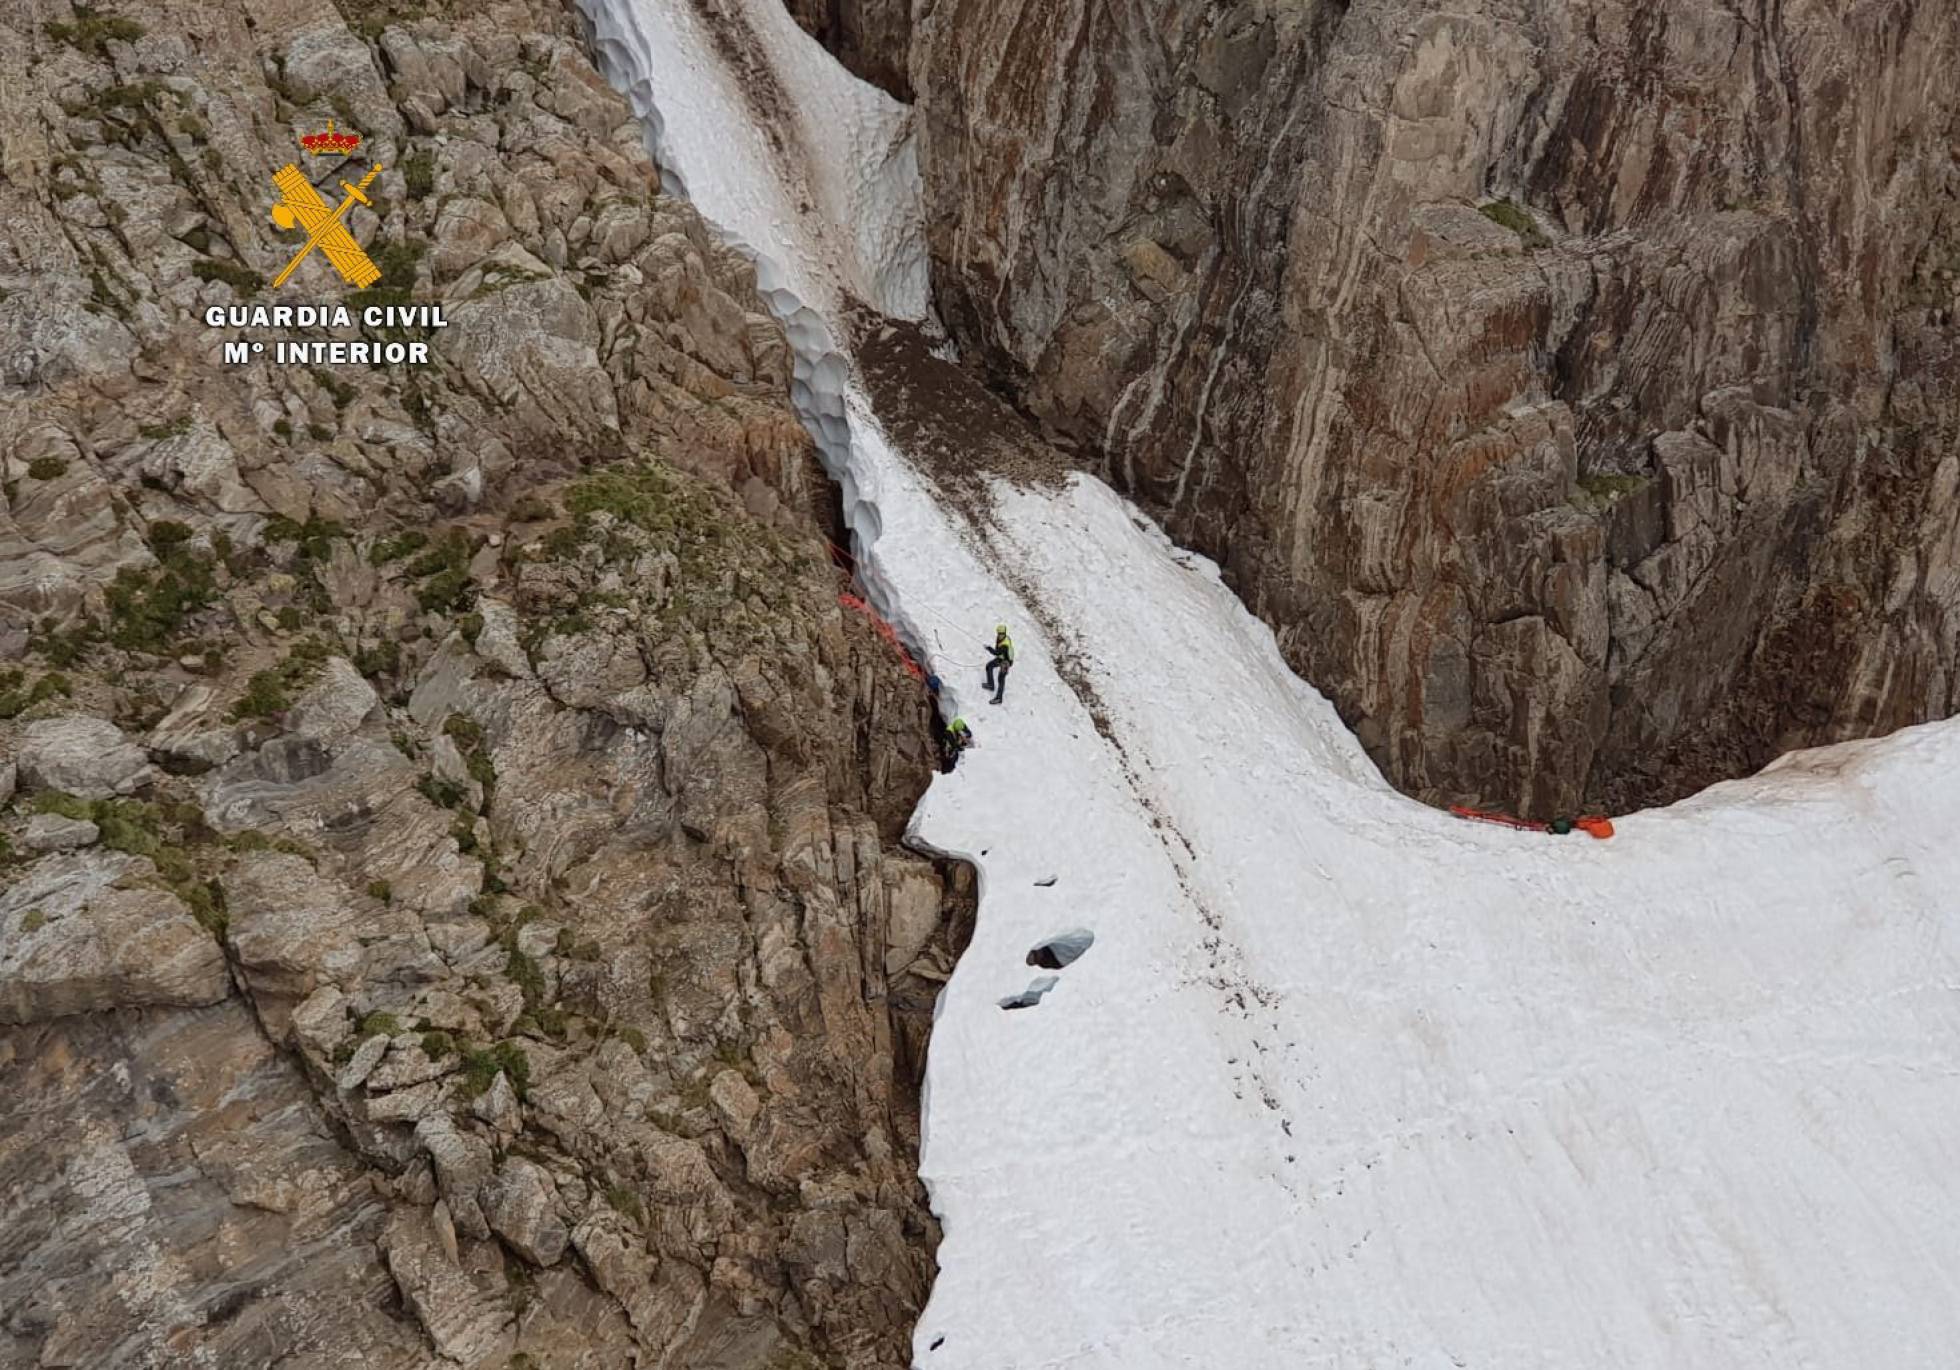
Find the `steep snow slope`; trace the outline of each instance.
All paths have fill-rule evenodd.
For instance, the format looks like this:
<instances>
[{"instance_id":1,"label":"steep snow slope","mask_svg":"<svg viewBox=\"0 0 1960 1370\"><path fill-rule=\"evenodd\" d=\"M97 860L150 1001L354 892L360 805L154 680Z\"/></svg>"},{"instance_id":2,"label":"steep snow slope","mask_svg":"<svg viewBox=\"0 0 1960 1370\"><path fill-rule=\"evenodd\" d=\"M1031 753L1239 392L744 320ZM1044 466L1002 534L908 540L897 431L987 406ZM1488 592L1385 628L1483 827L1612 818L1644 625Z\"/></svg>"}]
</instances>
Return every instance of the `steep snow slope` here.
<instances>
[{"instance_id":1,"label":"steep snow slope","mask_svg":"<svg viewBox=\"0 0 1960 1370\"><path fill-rule=\"evenodd\" d=\"M982 745L930 791L915 824L920 842L973 858L983 875L979 929L942 1001L931 1057L924 1171L946 1225L941 1274L915 1343L919 1367L1688 1366L1950 1366L1960 1345L1960 970L1953 946L1960 731L1947 724L1787 761L1669 810L1626 818L1611 843L1472 828L1397 797L1204 560L1181 553L1106 488L1083 477L1047 493L1000 487L984 533L967 528L885 438L822 319L854 297L916 318L925 301L907 249L839 212L911 185L902 111L843 75L766 0L586 0L609 72L659 122L654 151L708 215L753 252L803 355L801 403L822 436L878 599L941 668ZM975 643L998 618L1015 624L1022 654L1004 707L979 702ZM759 86L806 101L787 156L754 123ZM1030 950L1064 933L1075 959L1058 969L1027 964Z\"/></svg>"},{"instance_id":2,"label":"steep snow slope","mask_svg":"<svg viewBox=\"0 0 1960 1370\"><path fill-rule=\"evenodd\" d=\"M922 1329L922 1366L1950 1366L1960 1344L1956 1052L1960 975L1951 943L1960 733L1948 725L1803 757L1670 810L1625 819L1611 843L1473 829L1386 791L1323 702L1287 675L1265 634L1196 558L1184 561L1102 487L1083 481L1063 500L1008 494L999 522L1096 686L1123 759L1115 763L1042 662L959 783L934 786L920 816L928 840L988 852L979 930L943 1005L933 1049L928 1175L949 1220L940 1281ZM994 1002L1027 984L1023 953L1041 937L1079 925L1098 936L1033 1011L1001 1013Z\"/></svg>"}]
</instances>

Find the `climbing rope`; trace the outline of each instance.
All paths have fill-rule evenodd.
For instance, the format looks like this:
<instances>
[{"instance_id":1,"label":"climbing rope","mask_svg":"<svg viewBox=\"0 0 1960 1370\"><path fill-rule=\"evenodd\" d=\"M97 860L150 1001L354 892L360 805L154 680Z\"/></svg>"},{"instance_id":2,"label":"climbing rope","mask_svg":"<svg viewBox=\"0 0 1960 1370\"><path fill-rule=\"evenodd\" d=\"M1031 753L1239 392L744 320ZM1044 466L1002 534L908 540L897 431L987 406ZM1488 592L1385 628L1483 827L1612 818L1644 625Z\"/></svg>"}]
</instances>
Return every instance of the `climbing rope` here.
<instances>
[{"instance_id":1,"label":"climbing rope","mask_svg":"<svg viewBox=\"0 0 1960 1370\"><path fill-rule=\"evenodd\" d=\"M937 628L933 632L937 660L947 665L960 667L964 669L978 669L984 666L984 662L970 662L951 656L944 647Z\"/></svg>"},{"instance_id":2,"label":"climbing rope","mask_svg":"<svg viewBox=\"0 0 1960 1370\"><path fill-rule=\"evenodd\" d=\"M951 629L959 636L986 646L991 640L982 635L974 633L960 624L926 605L921 605L916 608L937 619Z\"/></svg>"}]
</instances>

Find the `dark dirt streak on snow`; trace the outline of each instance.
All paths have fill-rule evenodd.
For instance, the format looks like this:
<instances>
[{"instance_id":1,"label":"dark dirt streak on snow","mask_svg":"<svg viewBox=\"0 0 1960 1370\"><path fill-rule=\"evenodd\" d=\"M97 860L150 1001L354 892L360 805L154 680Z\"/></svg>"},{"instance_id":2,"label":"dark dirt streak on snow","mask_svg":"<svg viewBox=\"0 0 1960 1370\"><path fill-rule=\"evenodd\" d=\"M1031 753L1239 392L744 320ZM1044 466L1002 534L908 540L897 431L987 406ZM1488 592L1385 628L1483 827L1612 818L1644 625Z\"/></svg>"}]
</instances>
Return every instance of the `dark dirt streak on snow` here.
<instances>
[{"instance_id":1,"label":"dark dirt streak on snow","mask_svg":"<svg viewBox=\"0 0 1960 1370\"><path fill-rule=\"evenodd\" d=\"M740 5L721 0L686 0L733 79L731 84L748 108L752 125L766 134L780 184L797 188L806 213L811 207L802 169L818 162L802 145L794 105L777 80L775 72Z\"/></svg>"},{"instance_id":2,"label":"dark dirt streak on snow","mask_svg":"<svg viewBox=\"0 0 1960 1370\"><path fill-rule=\"evenodd\" d=\"M1076 636L1015 563L1016 549L989 511L976 514L963 508L968 518L968 537L978 555L1008 584L1048 640L1056 674L1079 701L1114 754L1127 786L1150 817L1153 833L1168 858L1180 887L1208 930L1200 942L1207 959L1206 973L1197 978L1219 995L1222 1007L1251 1026L1253 1050L1262 1057L1284 1038L1274 1010L1279 994L1250 977L1243 949L1225 933L1222 916L1208 903L1190 872L1197 850L1147 788L1084 664L1085 654ZM1259 1063L1248 1057L1233 1062L1241 1068L1234 1081L1235 1094L1242 1099L1251 1095L1276 1116L1282 1135L1291 1138L1291 1119L1280 1113L1276 1094Z\"/></svg>"},{"instance_id":3,"label":"dark dirt streak on snow","mask_svg":"<svg viewBox=\"0 0 1960 1370\"><path fill-rule=\"evenodd\" d=\"M1022 488L1058 489L1075 471L1067 460L1039 436L1027 419L966 369L931 353L935 339L925 328L858 308L848 320L857 374L887 436L930 484L943 506L959 513L960 536L977 559L1003 579L1048 640L1055 672L1082 706L1116 758L1127 786L1146 812L1180 886L1204 924L1205 972L1195 978L1218 994L1222 1008L1251 1026L1253 1055L1264 1056L1285 1042L1273 1010L1279 995L1251 978L1243 950L1225 934L1222 916L1209 904L1190 872L1198 856L1194 846L1148 789L1092 679L1079 639L1018 566L1019 551L998 521L988 482L995 477ZM1276 1115L1281 1134L1291 1138L1291 1120L1280 1113L1276 1095L1256 1059L1236 1058L1235 1094L1255 1098Z\"/></svg>"}]
</instances>

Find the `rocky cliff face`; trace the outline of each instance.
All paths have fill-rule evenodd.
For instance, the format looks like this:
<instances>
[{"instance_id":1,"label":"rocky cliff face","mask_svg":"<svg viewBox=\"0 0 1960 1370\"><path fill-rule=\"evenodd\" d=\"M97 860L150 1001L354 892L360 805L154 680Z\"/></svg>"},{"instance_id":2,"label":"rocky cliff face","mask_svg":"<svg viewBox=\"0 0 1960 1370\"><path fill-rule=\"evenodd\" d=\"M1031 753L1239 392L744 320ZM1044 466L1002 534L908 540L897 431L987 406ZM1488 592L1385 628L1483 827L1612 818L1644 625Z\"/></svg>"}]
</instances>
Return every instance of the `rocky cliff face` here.
<instances>
[{"instance_id":1,"label":"rocky cliff face","mask_svg":"<svg viewBox=\"0 0 1960 1370\"><path fill-rule=\"evenodd\" d=\"M930 766L923 693L873 627L838 603L822 476L787 402L789 355L743 264L657 188L625 110L587 63L568 13L518 2L446 15L349 5L135 6L5 21L0 264L0 916L0 1365L237 1365L356 1356L375 1366L902 1366L937 1239L915 1175L918 1082L933 996L959 947L971 890L898 844ZM207 306L338 302L446 305L429 368L223 365ZM385 274L355 299L315 259L279 294L262 280L296 245L270 223L271 176L328 117L362 132L385 171L354 226Z\"/></svg>"},{"instance_id":2,"label":"rocky cliff face","mask_svg":"<svg viewBox=\"0 0 1960 1370\"><path fill-rule=\"evenodd\" d=\"M1161 0L1126 7L945 1L900 17L852 4L811 23L867 74L917 98L938 304L967 356L1066 444L1160 514L1177 537L1217 557L1304 675L1332 695L1397 784L1431 799L1472 797L1538 812L1663 801L1794 747L1884 731L1960 707L1960 447L1953 322L1960 257L1960 100L1948 75L1960 12L1945 4L1566 0L1317 0L1304 4Z\"/></svg>"}]
</instances>

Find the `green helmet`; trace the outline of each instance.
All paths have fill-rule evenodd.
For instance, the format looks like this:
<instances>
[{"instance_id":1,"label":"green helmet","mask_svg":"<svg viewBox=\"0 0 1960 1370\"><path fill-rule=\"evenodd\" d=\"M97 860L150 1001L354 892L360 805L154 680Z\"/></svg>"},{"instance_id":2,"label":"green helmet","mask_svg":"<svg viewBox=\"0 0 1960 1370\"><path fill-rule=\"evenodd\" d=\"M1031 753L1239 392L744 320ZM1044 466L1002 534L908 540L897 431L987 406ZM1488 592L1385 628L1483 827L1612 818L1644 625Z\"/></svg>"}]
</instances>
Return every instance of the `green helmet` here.
<instances>
[{"instance_id":1,"label":"green helmet","mask_svg":"<svg viewBox=\"0 0 1960 1370\"><path fill-rule=\"evenodd\" d=\"M996 630L997 637L1003 637L1008 635L1008 629L1006 624L998 624Z\"/></svg>"}]
</instances>

